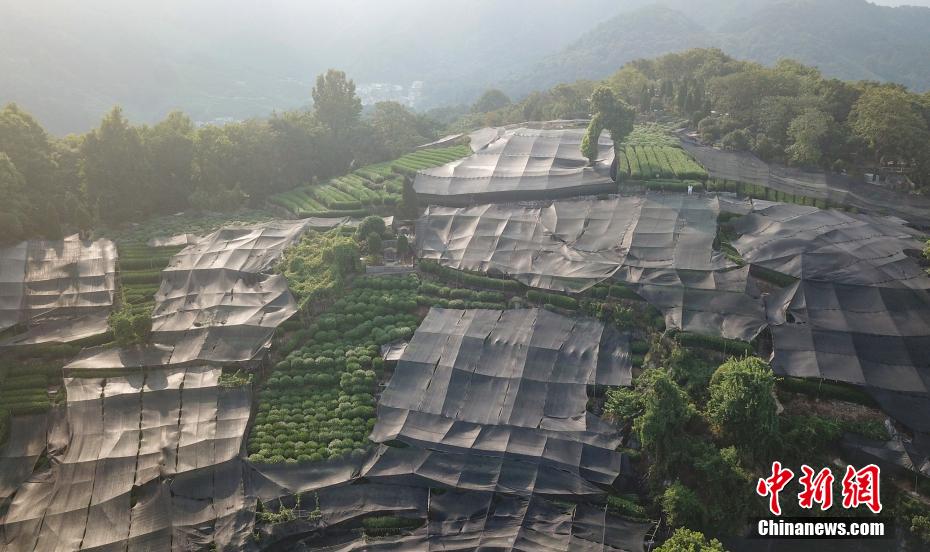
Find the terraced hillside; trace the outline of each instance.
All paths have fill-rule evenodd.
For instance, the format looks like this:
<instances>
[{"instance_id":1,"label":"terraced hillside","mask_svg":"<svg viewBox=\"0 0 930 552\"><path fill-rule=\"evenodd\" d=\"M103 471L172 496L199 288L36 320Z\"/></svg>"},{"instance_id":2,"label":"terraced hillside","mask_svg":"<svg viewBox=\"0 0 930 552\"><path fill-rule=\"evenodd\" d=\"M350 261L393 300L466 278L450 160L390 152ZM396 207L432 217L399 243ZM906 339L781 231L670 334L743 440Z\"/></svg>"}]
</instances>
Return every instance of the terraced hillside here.
<instances>
[{"instance_id":1,"label":"terraced hillside","mask_svg":"<svg viewBox=\"0 0 930 552\"><path fill-rule=\"evenodd\" d=\"M703 187L708 177L707 170L682 148L680 140L672 131L679 126L677 121L666 123L649 123L637 124L621 145L617 145L618 180L644 188L675 192L685 192L690 188Z\"/></svg>"},{"instance_id":2,"label":"terraced hillside","mask_svg":"<svg viewBox=\"0 0 930 552\"><path fill-rule=\"evenodd\" d=\"M424 149L403 156L393 161L366 166L346 175L331 180L322 184L310 184L272 196L268 201L273 205L283 208L299 217L332 217L357 216L386 212L401 199L404 175L413 176L418 170L441 165L468 155L472 152L466 145L444 148Z\"/></svg>"},{"instance_id":3,"label":"terraced hillside","mask_svg":"<svg viewBox=\"0 0 930 552\"><path fill-rule=\"evenodd\" d=\"M154 295L158 290L161 279L161 272L167 265L170 258L181 250L184 246L158 247L152 247L142 243L134 242L119 245L120 287L120 297L123 308L129 310L132 315L140 314L146 311L150 312L154 306Z\"/></svg>"},{"instance_id":4,"label":"terraced hillside","mask_svg":"<svg viewBox=\"0 0 930 552\"><path fill-rule=\"evenodd\" d=\"M637 180L705 180L707 176L707 171L682 149L677 147L646 145L627 145L619 152L619 171L627 174L631 178Z\"/></svg>"}]
</instances>

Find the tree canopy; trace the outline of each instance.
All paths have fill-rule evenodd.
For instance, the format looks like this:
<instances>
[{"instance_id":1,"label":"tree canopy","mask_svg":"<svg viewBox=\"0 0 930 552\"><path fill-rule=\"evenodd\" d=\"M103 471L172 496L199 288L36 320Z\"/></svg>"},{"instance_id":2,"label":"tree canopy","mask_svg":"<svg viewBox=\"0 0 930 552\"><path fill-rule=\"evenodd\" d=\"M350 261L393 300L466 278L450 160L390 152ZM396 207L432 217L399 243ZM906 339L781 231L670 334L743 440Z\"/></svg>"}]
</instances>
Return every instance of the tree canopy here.
<instances>
[{"instance_id":1,"label":"tree canopy","mask_svg":"<svg viewBox=\"0 0 930 552\"><path fill-rule=\"evenodd\" d=\"M384 156L390 158L396 158L420 145L429 142L436 133L436 124L425 117L414 113L400 103L391 101L383 101L375 104L370 117L371 125L379 143L384 146Z\"/></svg>"},{"instance_id":2,"label":"tree canopy","mask_svg":"<svg viewBox=\"0 0 930 552\"><path fill-rule=\"evenodd\" d=\"M765 160L812 168L835 169L865 169L884 158L912 163L911 179L919 186L930 186L930 104L926 97L909 91L899 85L870 82L851 82L824 78L818 70L792 60L782 60L771 67L735 60L717 49L695 49L659 57L630 62L605 81L614 92L646 114L654 109L688 118L699 130L702 140L732 149L752 151Z\"/></svg>"},{"instance_id":3,"label":"tree canopy","mask_svg":"<svg viewBox=\"0 0 930 552\"><path fill-rule=\"evenodd\" d=\"M88 202L103 222L116 223L136 218L154 194L145 178L148 172L142 141L137 129L131 126L118 107L114 107L104 118L99 127L87 135L82 146L83 171L87 186ZM127 196L135 201L126 201Z\"/></svg>"},{"instance_id":4,"label":"tree canopy","mask_svg":"<svg viewBox=\"0 0 930 552\"><path fill-rule=\"evenodd\" d=\"M634 427L643 448L655 462L653 468L657 474L665 474L685 452L680 437L685 427L696 415L696 410L689 400L687 395L671 378L666 372L657 370L645 375L644 385L637 386L637 391L642 392L642 414L635 419Z\"/></svg>"},{"instance_id":5,"label":"tree canopy","mask_svg":"<svg viewBox=\"0 0 930 552\"><path fill-rule=\"evenodd\" d=\"M356 88L354 82L346 76L345 72L333 69L329 69L326 73L318 76L312 94L315 116L335 135L340 135L353 128L358 121L362 110L362 104L355 92Z\"/></svg>"},{"instance_id":6,"label":"tree canopy","mask_svg":"<svg viewBox=\"0 0 930 552\"><path fill-rule=\"evenodd\" d=\"M675 531L671 537L655 550L655 552L727 552L722 544L716 539L707 539L702 533L684 528L680 528Z\"/></svg>"},{"instance_id":7,"label":"tree canopy","mask_svg":"<svg viewBox=\"0 0 930 552\"><path fill-rule=\"evenodd\" d=\"M591 99L592 116L589 124L587 133L584 137L581 146L582 154L594 165L598 152L598 143L601 132L605 129L611 133L611 137L615 144L621 143L632 130L636 112L621 98L617 97L609 87L601 86L594 90Z\"/></svg>"},{"instance_id":8,"label":"tree canopy","mask_svg":"<svg viewBox=\"0 0 930 552\"><path fill-rule=\"evenodd\" d=\"M28 206L23 199L23 195L25 187L25 179L12 162L6 153L0 152L0 197L6 198L0 206L0 235L8 237L10 241L20 240L26 237L26 230L28 222L26 219Z\"/></svg>"},{"instance_id":9,"label":"tree canopy","mask_svg":"<svg viewBox=\"0 0 930 552\"><path fill-rule=\"evenodd\" d=\"M727 442L742 444L759 453L768 452L767 448L777 439L778 429L777 407L774 392L774 376L767 364L757 357L749 357L742 359L731 359L720 366L711 378L710 387L710 395L706 408L708 420Z\"/></svg>"},{"instance_id":10,"label":"tree canopy","mask_svg":"<svg viewBox=\"0 0 930 552\"><path fill-rule=\"evenodd\" d=\"M900 88L892 86L871 86L865 90L854 105L850 114L851 127L856 136L865 141L874 152L875 157L880 159L887 156L909 160L926 157L930 134L928 127L930 112L916 96Z\"/></svg>"},{"instance_id":11,"label":"tree canopy","mask_svg":"<svg viewBox=\"0 0 930 552\"><path fill-rule=\"evenodd\" d=\"M483 93L481 97L473 104L471 110L475 113L485 113L498 110L511 105L511 99L505 93L498 89L489 89Z\"/></svg>"},{"instance_id":12,"label":"tree canopy","mask_svg":"<svg viewBox=\"0 0 930 552\"><path fill-rule=\"evenodd\" d=\"M435 139L438 124L423 115L414 114L398 103L386 102L376 105L368 118L361 118L361 103L354 86L344 73L332 70L320 76L312 92L315 102L313 109L275 113L269 117L217 125L196 125L185 113L173 112L154 125L132 125L118 105L108 112L94 131L60 138L48 135L36 120L13 103L0 110L0 187L6 200L0 208L0 242L6 243L34 237L59 238L63 233L89 229L97 223L117 225L156 215L191 209L229 211L262 205L269 195L343 174L352 166L390 160L420 144Z\"/></svg>"}]
</instances>

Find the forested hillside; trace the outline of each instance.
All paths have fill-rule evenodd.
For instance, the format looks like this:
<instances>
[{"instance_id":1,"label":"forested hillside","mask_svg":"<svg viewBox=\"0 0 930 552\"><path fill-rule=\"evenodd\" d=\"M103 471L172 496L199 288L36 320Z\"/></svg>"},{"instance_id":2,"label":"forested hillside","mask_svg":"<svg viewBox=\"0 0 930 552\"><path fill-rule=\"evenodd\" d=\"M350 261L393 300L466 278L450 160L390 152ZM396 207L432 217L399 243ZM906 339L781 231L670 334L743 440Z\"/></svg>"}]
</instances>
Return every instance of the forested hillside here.
<instances>
[{"instance_id":1,"label":"forested hillside","mask_svg":"<svg viewBox=\"0 0 930 552\"><path fill-rule=\"evenodd\" d=\"M859 173L885 162L902 162L911 168L910 178L919 186L930 186L930 92L919 94L896 84L880 84L873 81L852 82L825 77L818 69L786 59L771 67L735 59L716 49L696 49L628 63L604 81L615 93L637 109L641 117L676 116L699 131L702 141L736 151L751 151L763 159L799 167ZM502 124L531 120L585 117L591 110L587 102L598 82L583 80L570 84L559 84L547 92L532 93L524 100L489 113L469 114L457 123L462 129L479 123Z\"/></svg>"},{"instance_id":2,"label":"forested hillside","mask_svg":"<svg viewBox=\"0 0 930 552\"><path fill-rule=\"evenodd\" d=\"M601 23L574 43L555 55L549 56L502 86L506 91L517 94L571 80L604 78L615 68L629 61L696 47L718 47L738 58L772 64L783 58L791 58L817 67L827 76L852 80L874 80L896 82L921 91L930 89L930 14L930 7L879 7L864 0L766 0L744 3L704 0L689 2L670 0L663 4L623 13Z\"/></svg>"},{"instance_id":3,"label":"forested hillside","mask_svg":"<svg viewBox=\"0 0 930 552\"><path fill-rule=\"evenodd\" d=\"M67 232L91 229L102 224L117 225L190 208L223 211L263 205L267 196L346 173L350 168L392 159L436 137L436 125L393 102L377 103L369 117L361 117L362 107L353 83L342 72L332 71L320 76L312 92L314 110L277 113L268 119L251 119L241 123L196 127L187 115L174 111L155 125L133 126L119 107L112 108L94 131L58 138L46 132L35 118L13 103L0 109L0 195L6 199L0 207L0 242L12 242L28 237L56 238Z\"/></svg>"},{"instance_id":4,"label":"forested hillside","mask_svg":"<svg viewBox=\"0 0 930 552\"><path fill-rule=\"evenodd\" d=\"M16 100L55 134L90 130L103 111L120 103L131 120L153 123L175 108L187 112L194 121L238 120L306 106L313 75L335 66L346 71L361 85L376 83L409 86L415 81L424 81L422 107L473 101L490 83L572 42L593 24L592 14L607 18L635 0L522 0L473 0L462 4L427 0L397 0L389 4L367 0L288 2L277 0L259 3L234 0L123 2L112 0L87 0L78 11L65 0L45 0L41 2L15 1L0 3L0 74L17 77L0 79L0 104Z\"/></svg>"},{"instance_id":5,"label":"forested hillside","mask_svg":"<svg viewBox=\"0 0 930 552\"><path fill-rule=\"evenodd\" d=\"M177 108L197 122L239 120L307 106L312 76L335 66L350 73L362 89L371 86L366 102L374 103L382 92L421 110L450 105L471 104L486 88L499 87L515 98L568 81L605 78L625 62L690 48L715 46L738 58L770 63L787 56L819 67L830 77L898 82L918 90L930 89L930 8L879 7L862 0L534 0L475 0L465 3L401 0L387 4L365 0L306 3L223 1L136 3L90 0L76 11L64 0L5 2L0 10L0 74L16 76L0 80L0 103L16 101L55 134L88 131L113 104L121 104L130 120L152 124Z\"/></svg>"},{"instance_id":6,"label":"forested hillside","mask_svg":"<svg viewBox=\"0 0 930 552\"><path fill-rule=\"evenodd\" d=\"M591 95L600 83L585 80L560 85L513 103L498 91L489 91L469 112L445 129L436 121L391 102L378 103L371 114L365 117L353 85L342 72L332 71L320 77L312 92L315 109L280 113L270 117L221 126L195 126L187 116L177 111L155 125L132 126L118 107L111 110L96 129L86 134L55 138L24 110L10 103L0 113L0 191L9 199L0 209L0 236L7 242L33 236L58 237L64 232L115 224L191 208L224 211L265 205L267 197L301 187L313 190L314 202L329 188L315 186L371 164L395 159L442 132L534 120L589 117ZM917 94L901 86L825 78L818 70L787 59L771 67L735 59L716 49L701 49L628 63L602 83L639 111L641 119L659 113L691 122L703 141L739 151L751 151L763 159L799 167L862 173L881 163L904 163L913 182L922 188L930 185L930 93ZM395 174L392 180L366 191L364 182L330 181L335 187L354 187L359 202L383 193L395 202L404 187ZM311 202L296 209L313 213L324 209ZM330 210L340 201L324 196Z\"/></svg>"}]
</instances>

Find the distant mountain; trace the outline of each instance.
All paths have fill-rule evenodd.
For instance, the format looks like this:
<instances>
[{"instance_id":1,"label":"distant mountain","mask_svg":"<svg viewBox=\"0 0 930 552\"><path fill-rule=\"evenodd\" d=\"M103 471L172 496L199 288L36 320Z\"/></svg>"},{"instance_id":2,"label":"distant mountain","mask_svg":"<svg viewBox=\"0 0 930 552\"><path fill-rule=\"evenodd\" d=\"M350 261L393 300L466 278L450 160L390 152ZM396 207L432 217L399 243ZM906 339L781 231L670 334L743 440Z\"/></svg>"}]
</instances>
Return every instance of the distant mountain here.
<instances>
[{"instance_id":1,"label":"distant mountain","mask_svg":"<svg viewBox=\"0 0 930 552\"><path fill-rule=\"evenodd\" d=\"M571 45L533 65L531 69L517 74L516 78L505 80L501 85L506 91L516 94L522 94L533 90L549 88L555 84L583 79L599 79L609 76L624 64L635 59L655 57L663 54L688 48L710 46L715 42L710 32L681 12L665 7L653 6L616 16L600 24Z\"/></svg>"},{"instance_id":2,"label":"distant mountain","mask_svg":"<svg viewBox=\"0 0 930 552\"><path fill-rule=\"evenodd\" d=\"M409 88L414 81L423 81L421 107L472 101L492 82L564 47L582 35L592 24L591 14L613 15L640 0L471 0L467 2L438 2L434 0L267 0L261 3L248 0L84 0L78 6L69 0L0 0L0 105L15 100L55 133L86 130L98 123L106 109L119 102L133 121L153 122L175 107L187 111L195 120L238 119L308 105L315 76L329 68L343 69L361 86L381 83Z\"/></svg>"},{"instance_id":3,"label":"distant mountain","mask_svg":"<svg viewBox=\"0 0 930 552\"><path fill-rule=\"evenodd\" d=\"M464 2L425 0L267 0L261 3L248 0L84 0L77 9L71 0L0 0L0 104L15 100L55 133L84 131L96 125L107 109L118 102L134 122L152 122L180 107L198 121L240 119L308 105L314 77L332 66L349 72L367 101L396 97L422 108L473 102L486 88L500 87L515 97L577 78L606 78L627 61L699 46L719 46L732 56L770 63L785 55L820 66L830 76L898 81L921 91L930 87L930 8L884 8L859 0L471 0Z\"/></svg>"},{"instance_id":4,"label":"distant mountain","mask_svg":"<svg viewBox=\"0 0 930 552\"><path fill-rule=\"evenodd\" d=\"M895 8L878 6L861 0L799 0L771 5L744 17L735 17L720 29L721 47L733 55L770 64L784 57L791 57L820 68L825 74L847 79L869 79L898 82L919 91L930 90L930 8L905 6Z\"/></svg>"},{"instance_id":5,"label":"distant mountain","mask_svg":"<svg viewBox=\"0 0 930 552\"><path fill-rule=\"evenodd\" d=\"M620 14L600 24L570 45L504 82L502 88L516 94L579 78L598 79L606 77L626 62L694 47L718 46L732 56L770 64L786 56L819 67L826 75L853 80L866 79L898 82L919 91L930 89L930 7L882 7L860 0L759 0L749 3L736 3L729 0L666 0L663 4Z\"/></svg>"}]
</instances>

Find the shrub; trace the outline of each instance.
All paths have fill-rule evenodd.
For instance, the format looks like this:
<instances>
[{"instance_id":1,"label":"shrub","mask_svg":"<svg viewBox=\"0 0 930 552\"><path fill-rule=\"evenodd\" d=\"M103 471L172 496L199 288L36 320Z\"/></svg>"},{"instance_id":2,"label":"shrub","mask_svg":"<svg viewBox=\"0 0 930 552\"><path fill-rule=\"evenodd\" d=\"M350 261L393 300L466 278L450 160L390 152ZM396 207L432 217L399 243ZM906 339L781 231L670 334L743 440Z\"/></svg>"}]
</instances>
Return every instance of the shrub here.
<instances>
[{"instance_id":1,"label":"shrub","mask_svg":"<svg viewBox=\"0 0 930 552\"><path fill-rule=\"evenodd\" d=\"M578 303L576 299L567 296L530 290L526 295L529 300L535 303L548 304L565 309L574 310L578 308Z\"/></svg>"},{"instance_id":2,"label":"shrub","mask_svg":"<svg viewBox=\"0 0 930 552\"><path fill-rule=\"evenodd\" d=\"M726 552L723 546L718 540L714 539L708 540L702 533L685 528L678 528L670 539L654 550L657 552Z\"/></svg>"},{"instance_id":3,"label":"shrub","mask_svg":"<svg viewBox=\"0 0 930 552\"><path fill-rule=\"evenodd\" d=\"M778 387L792 392L804 394L815 397L824 397L871 407L878 406L873 398L860 388L845 384L789 377L785 377L777 383Z\"/></svg>"},{"instance_id":4,"label":"shrub","mask_svg":"<svg viewBox=\"0 0 930 552\"><path fill-rule=\"evenodd\" d=\"M151 336L152 322L150 311L147 308L141 311L136 311L124 305L123 308L110 314L109 319L109 324L116 342L122 347L128 346L134 344L147 342Z\"/></svg>"},{"instance_id":5,"label":"shrub","mask_svg":"<svg viewBox=\"0 0 930 552\"><path fill-rule=\"evenodd\" d=\"M623 299L638 301L643 301L642 297L641 297L626 286L618 285L611 285L608 289L608 297L612 298Z\"/></svg>"},{"instance_id":6,"label":"shrub","mask_svg":"<svg viewBox=\"0 0 930 552\"><path fill-rule=\"evenodd\" d=\"M4 445L9 436L10 432L11 420L10 412L5 408L0 410L0 448Z\"/></svg>"},{"instance_id":7,"label":"shrub","mask_svg":"<svg viewBox=\"0 0 930 552\"><path fill-rule=\"evenodd\" d=\"M383 218L376 216L368 216L361 222L355 232L356 240L361 242L367 240L370 234L374 233L380 236L384 234L386 230L386 227Z\"/></svg>"},{"instance_id":8,"label":"shrub","mask_svg":"<svg viewBox=\"0 0 930 552\"><path fill-rule=\"evenodd\" d=\"M698 495L691 489L680 482L676 481L666 489L662 495L660 502L668 524L673 527L687 526L696 527L703 525L703 514L705 509Z\"/></svg>"},{"instance_id":9,"label":"shrub","mask_svg":"<svg viewBox=\"0 0 930 552\"><path fill-rule=\"evenodd\" d=\"M690 347L701 348L722 352L726 354L740 356L752 355L753 349L750 344L740 341L686 332L678 332L675 337L681 345Z\"/></svg>"},{"instance_id":10,"label":"shrub","mask_svg":"<svg viewBox=\"0 0 930 552\"><path fill-rule=\"evenodd\" d=\"M419 263L420 270L443 280L459 283L472 287L489 289L513 293L521 293L523 289L523 285L516 281L489 277L444 267L434 261L424 260Z\"/></svg>"},{"instance_id":11,"label":"shrub","mask_svg":"<svg viewBox=\"0 0 930 552\"><path fill-rule=\"evenodd\" d=\"M739 360L731 359L718 368L711 379L710 394L706 409L708 419L717 431L730 443L737 443L749 450L761 455L766 454L778 435L777 405L774 394L774 376L766 363L754 356Z\"/></svg>"},{"instance_id":12,"label":"shrub","mask_svg":"<svg viewBox=\"0 0 930 552\"><path fill-rule=\"evenodd\" d=\"M647 514L644 507L639 504L636 495L614 495L612 494L607 496L607 505L609 510L615 513L625 516L638 519L647 519Z\"/></svg>"},{"instance_id":13,"label":"shrub","mask_svg":"<svg viewBox=\"0 0 930 552\"><path fill-rule=\"evenodd\" d=\"M370 536L378 537L398 534L404 531L416 528L423 525L424 521L420 519L407 518L392 516L378 516L363 519L362 523L365 533Z\"/></svg>"},{"instance_id":14,"label":"shrub","mask_svg":"<svg viewBox=\"0 0 930 552\"><path fill-rule=\"evenodd\" d=\"M296 333L286 346L287 358L277 363L260 394L259 411L249 439L248 448L256 462L272 462L279 459L283 463L313 462L363 455L368 443L367 438L374 426L375 406L374 393L378 375L374 370L381 367L378 344L411 335L419 319L414 313L417 306L415 293L421 284L415 275L401 277L379 276L359 276L350 281L351 287L310 325Z\"/></svg>"}]
</instances>

